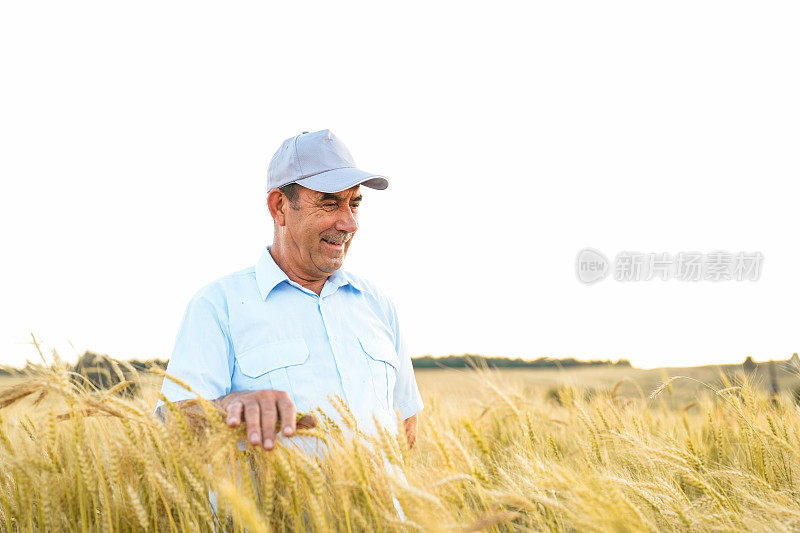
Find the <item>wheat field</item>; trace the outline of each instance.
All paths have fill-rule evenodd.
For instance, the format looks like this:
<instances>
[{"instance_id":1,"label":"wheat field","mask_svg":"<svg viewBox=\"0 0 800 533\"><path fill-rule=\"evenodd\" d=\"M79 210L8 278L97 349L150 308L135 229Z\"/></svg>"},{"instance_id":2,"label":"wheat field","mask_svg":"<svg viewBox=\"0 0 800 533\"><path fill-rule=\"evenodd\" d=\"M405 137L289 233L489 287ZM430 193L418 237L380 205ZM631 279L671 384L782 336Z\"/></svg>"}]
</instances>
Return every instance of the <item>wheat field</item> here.
<instances>
[{"instance_id":1,"label":"wheat field","mask_svg":"<svg viewBox=\"0 0 800 533\"><path fill-rule=\"evenodd\" d=\"M0 381L0 530L7 531L739 531L800 531L800 422L791 394L770 398L759 379L712 371L679 378L667 371L589 369L561 372L477 369L417 371L424 402L417 443L410 450L404 438L385 433L376 437L350 438L358 432L342 403L340 425L318 413L319 426L302 432L328 443L324 457L310 457L282 443L272 452L237 445L245 428L228 428L213 406L199 402L200 413L171 406L165 424L151 415L163 377L147 372L107 390L96 390L57 367L38 367L29 375ZM781 376L783 384L797 381L797 375ZM209 493L216 497L216 509L209 505Z\"/></svg>"}]
</instances>

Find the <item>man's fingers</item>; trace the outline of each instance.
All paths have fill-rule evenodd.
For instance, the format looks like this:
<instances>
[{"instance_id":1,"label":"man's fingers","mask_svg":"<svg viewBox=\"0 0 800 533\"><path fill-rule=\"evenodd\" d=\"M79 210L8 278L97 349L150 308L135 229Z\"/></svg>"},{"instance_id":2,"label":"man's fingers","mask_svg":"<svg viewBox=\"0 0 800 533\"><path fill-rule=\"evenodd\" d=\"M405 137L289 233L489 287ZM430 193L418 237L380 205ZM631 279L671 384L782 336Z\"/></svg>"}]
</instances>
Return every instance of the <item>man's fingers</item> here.
<instances>
[{"instance_id":1,"label":"man's fingers","mask_svg":"<svg viewBox=\"0 0 800 533\"><path fill-rule=\"evenodd\" d=\"M277 405L279 409L283 435L290 436L295 433L296 417L296 410L294 405L288 395L286 395L278 399Z\"/></svg>"},{"instance_id":2,"label":"man's fingers","mask_svg":"<svg viewBox=\"0 0 800 533\"><path fill-rule=\"evenodd\" d=\"M246 404L244 410L246 425L246 429L249 441L253 446L257 446L261 444L262 432L261 423L260 408L258 402L251 400L246 400Z\"/></svg>"},{"instance_id":3,"label":"man's fingers","mask_svg":"<svg viewBox=\"0 0 800 533\"><path fill-rule=\"evenodd\" d=\"M265 390L248 392L244 394L240 393L225 407L227 424L231 427L237 427L244 421L246 425L247 440L254 446L261 446L268 450L273 450L278 432L287 437L295 435L298 429L311 429L317 427L318 420L312 414L304 415L298 420L295 406L288 394L282 391ZM280 421L280 427L276 427Z\"/></svg>"},{"instance_id":4,"label":"man's fingers","mask_svg":"<svg viewBox=\"0 0 800 533\"><path fill-rule=\"evenodd\" d=\"M273 449L276 436L275 433L275 428L277 420L277 412L274 397L270 397L260 400L261 412L261 421L263 436L263 447L268 450Z\"/></svg>"},{"instance_id":5,"label":"man's fingers","mask_svg":"<svg viewBox=\"0 0 800 533\"><path fill-rule=\"evenodd\" d=\"M241 401L232 401L228 406L227 411L227 423L230 427L234 427L238 426L241 421L244 406Z\"/></svg>"}]
</instances>

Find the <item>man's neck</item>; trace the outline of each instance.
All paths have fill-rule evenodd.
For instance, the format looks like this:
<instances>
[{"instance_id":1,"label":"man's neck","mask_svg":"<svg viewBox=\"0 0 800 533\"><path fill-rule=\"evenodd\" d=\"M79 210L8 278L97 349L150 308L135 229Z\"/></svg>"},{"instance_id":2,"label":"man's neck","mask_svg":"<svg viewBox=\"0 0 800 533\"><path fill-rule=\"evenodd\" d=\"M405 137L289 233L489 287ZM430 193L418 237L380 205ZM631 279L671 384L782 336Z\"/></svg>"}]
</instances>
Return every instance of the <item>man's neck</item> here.
<instances>
[{"instance_id":1,"label":"man's neck","mask_svg":"<svg viewBox=\"0 0 800 533\"><path fill-rule=\"evenodd\" d=\"M269 252L277 265L287 276L292 281L310 290L319 295L329 275L322 278L309 278L303 273L299 269L293 268L292 264L284 248L280 246L280 243L276 242L269 247Z\"/></svg>"}]
</instances>

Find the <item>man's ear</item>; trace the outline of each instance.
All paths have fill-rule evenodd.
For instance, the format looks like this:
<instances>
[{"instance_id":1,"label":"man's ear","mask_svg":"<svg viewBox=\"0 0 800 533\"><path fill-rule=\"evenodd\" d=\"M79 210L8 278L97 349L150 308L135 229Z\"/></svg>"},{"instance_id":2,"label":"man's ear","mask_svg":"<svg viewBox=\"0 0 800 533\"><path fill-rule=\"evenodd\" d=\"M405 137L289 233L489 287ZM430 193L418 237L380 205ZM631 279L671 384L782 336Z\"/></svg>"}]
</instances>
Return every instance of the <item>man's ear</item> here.
<instances>
[{"instance_id":1,"label":"man's ear","mask_svg":"<svg viewBox=\"0 0 800 533\"><path fill-rule=\"evenodd\" d=\"M289 207L288 200L285 196L279 189L275 188L270 191L267 198L267 206L272 217L276 224L280 226L286 226L285 215L286 211Z\"/></svg>"}]
</instances>

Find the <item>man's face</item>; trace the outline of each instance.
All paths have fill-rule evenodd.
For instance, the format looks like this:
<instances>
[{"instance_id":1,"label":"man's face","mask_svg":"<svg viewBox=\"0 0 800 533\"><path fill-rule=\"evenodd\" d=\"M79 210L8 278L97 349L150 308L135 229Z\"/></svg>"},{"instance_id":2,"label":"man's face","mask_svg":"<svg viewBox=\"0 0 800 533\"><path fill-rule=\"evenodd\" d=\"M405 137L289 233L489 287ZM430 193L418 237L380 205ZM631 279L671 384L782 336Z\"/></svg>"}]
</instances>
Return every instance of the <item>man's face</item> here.
<instances>
[{"instance_id":1,"label":"man's face","mask_svg":"<svg viewBox=\"0 0 800 533\"><path fill-rule=\"evenodd\" d=\"M289 241L288 249L293 257L296 266L312 277L326 277L341 267L354 235L358 228L357 214L359 204L362 198L357 185L349 189L335 193L323 193L299 186L298 210L289 206L286 212L286 228Z\"/></svg>"}]
</instances>

